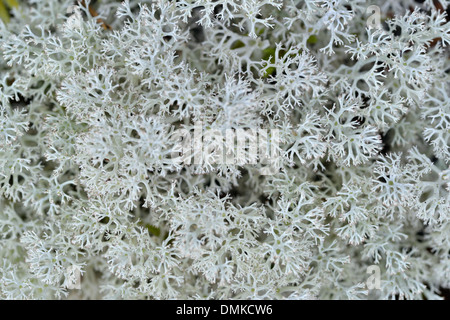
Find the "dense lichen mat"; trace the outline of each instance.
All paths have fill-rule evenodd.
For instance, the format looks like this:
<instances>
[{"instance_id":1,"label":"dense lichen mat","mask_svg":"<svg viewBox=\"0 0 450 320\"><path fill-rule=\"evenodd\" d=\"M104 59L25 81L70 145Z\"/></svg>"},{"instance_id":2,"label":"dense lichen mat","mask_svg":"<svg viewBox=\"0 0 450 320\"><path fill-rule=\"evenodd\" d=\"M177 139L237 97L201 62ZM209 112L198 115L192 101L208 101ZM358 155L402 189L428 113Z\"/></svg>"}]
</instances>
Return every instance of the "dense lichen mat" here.
<instances>
[{"instance_id":1,"label":"dense lichen mat","mask_svg":"<svg viewBox=\"0 0 450 320\"><path fill-rule=\"evenodd\" d=\"M450 23L446 11L450 1L274 0L179 0L132 1L0 0L0 299L110 298L121 299L439 299L450 286L450 147Z\"/></svg>"}]
</instances>

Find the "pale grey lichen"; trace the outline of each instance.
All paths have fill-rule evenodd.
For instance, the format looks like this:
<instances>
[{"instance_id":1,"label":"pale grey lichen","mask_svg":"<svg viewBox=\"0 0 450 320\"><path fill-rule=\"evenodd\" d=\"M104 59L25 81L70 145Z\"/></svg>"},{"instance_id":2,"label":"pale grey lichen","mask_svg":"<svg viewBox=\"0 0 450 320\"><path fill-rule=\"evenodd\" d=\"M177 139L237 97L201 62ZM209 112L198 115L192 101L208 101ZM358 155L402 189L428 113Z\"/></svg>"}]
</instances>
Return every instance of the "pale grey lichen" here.
<instances>
[{"instance_id":1,"label":"pale grey lichen","mask_svg":"<svg viewBox=\"0 0 450 320\"><path fill-rule=\"evenodd\" d=\"M0 299L108 298L113 299L392 299L439 299L441 289L450 287L450 186L450 101L449 62L450 24L444 10L450 1L378 0L199 0L85 1L75 6L72 0L21 0L8 22L0 24ZM261 175L264 165L255 159L246 165L238 152L235 165L203 155L199 164L172 160L180 151L175 132L193 132L199 122L205 132L225 133L240 130L271 130L279 134L277 170ZM369 5L379 6L379 28L367 28ZM367 269L375 264L379 269L379 288L369 286Z\"/></svg>"}]
</instances>

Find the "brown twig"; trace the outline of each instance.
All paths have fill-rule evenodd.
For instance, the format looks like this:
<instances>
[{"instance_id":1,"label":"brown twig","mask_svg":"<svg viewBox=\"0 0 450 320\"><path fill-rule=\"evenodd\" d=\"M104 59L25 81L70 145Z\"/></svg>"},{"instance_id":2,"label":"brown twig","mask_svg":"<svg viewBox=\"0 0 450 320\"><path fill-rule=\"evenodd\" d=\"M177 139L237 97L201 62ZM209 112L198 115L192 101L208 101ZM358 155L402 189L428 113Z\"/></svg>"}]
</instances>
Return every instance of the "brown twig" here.
<instances>
[{"instance_id":1,"label":"brown twig","mask_svg":"<svg viewBox=\"0 0 450 320\"><path fill-rule=\"evenodd\" d=\"M439 0L433 0L433 3L438 12L442 13L443 12L445 11L444 7L442 5ZM438 42L442 40L442 38L440 37L436 37L438 38L433 39L429 45L428 44L428 49L429 49L437 45ZM447 19L448 21L448 16Z\"/></svg>"},{"instance_id":2,"label":"brown twig","mask_svg":"<svg viewBox=\"0 0 450 320\"><path fill-rule=\"evenodd\" d=\"M100 17L99 19L98 17L97 22L102 25L102 27L106 30L112 30L112 27L105 22ZM99 15L95 9L90 5L89 5L87 9L88 9L91 16L95 17L99 16ZM81 0L80 3L82 6L86 8L86 5L84 0Z\"/></svg>"},{"instance_id":3,"label":"brown twig","mask_svg":"<svg viewBox=\"0 0 450 320\"><path fill-rule=\"evenodd\" d=\"M445 10L443 6L442 5L439 0L433 0L433 3L436 8L439 12L444 12Z\"/></svg>"}]
</instances>

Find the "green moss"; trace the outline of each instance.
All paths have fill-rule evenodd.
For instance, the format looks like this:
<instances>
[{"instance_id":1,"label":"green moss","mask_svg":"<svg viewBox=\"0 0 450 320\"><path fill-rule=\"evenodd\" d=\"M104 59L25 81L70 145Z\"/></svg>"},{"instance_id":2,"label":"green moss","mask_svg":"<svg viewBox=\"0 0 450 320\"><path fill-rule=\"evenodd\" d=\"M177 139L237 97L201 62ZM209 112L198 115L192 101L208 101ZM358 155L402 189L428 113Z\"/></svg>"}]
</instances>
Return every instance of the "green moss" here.
<instances>
[{"instance_id":1,"label":"green moss","mask_svg":"<svg viewBox=\"0 0 450 320\"><path fill-rule=\"evenodd\" d=\"M317 43L318 41L318 39L316 35L312 35L308 38L307 42L308 44L312 44L312 45Z\"/></svg>"},{"instance_id":2,"label":"green moss","mask_svg":"<svg viewBox=\"0 0 450 320\"><path fill-rule=\"evenodd\" d=\"M262 59L267 61L268 60L271 62L269 63L274 63L275 61L276 48L274 47L270 47L263 50L263 54ZM273 67L269 67L263 74L262 77L265 78L269 77L269 76L274 74L276 70L277 69Z\"/></svg>"},{"instance_id":3,"label":"green moss","mask_svg":"<svg viewBox=\"0 0 450 320\"><path fill-rule=\"evenodd\" d=\"M150 234L155 236L158 237L160 236L161 232L161 231L158 227L148 224L144 227L146 227Z\"/></svg>"},{"instance_id":4,"label":"green moss","mask_svg":"<svg viewBox=\"0 0 450 320\"><path fill-rule=\"evenodd\" d=\"M1 18L3 22L8 23L10 19L10 16L8 8L15 8L19 5L17 0L0 0L0 18ZM5 4L6 2L6 6Z\"/></svg>"}]
</instances>

